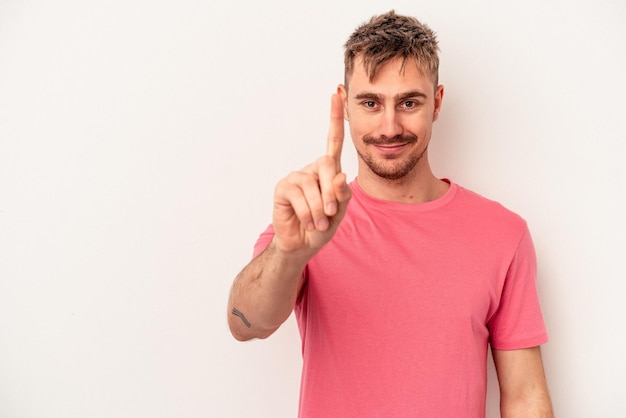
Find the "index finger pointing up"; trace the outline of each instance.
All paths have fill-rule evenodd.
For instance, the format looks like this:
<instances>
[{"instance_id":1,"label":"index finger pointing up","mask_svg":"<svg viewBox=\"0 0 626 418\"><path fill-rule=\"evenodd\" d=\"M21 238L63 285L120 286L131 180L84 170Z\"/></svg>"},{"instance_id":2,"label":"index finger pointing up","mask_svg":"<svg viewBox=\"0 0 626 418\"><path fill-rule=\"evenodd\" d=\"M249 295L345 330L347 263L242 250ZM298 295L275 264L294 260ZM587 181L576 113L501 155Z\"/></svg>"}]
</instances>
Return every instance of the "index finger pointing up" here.
<instances>
[{"instance_id":1,"label":"index finger pointing up","mask_svg":"<svg viewBox=\"0 0 626 418\"><path fill-rule=\"evenodd\" d=\"M341 155L342 147L343 145L344 131L343 105L340 94L333 94L331 101L331 106L330 125L327 143L327 155L335 159L338 171L340 171Z\"/></svg>"}]
</instances>

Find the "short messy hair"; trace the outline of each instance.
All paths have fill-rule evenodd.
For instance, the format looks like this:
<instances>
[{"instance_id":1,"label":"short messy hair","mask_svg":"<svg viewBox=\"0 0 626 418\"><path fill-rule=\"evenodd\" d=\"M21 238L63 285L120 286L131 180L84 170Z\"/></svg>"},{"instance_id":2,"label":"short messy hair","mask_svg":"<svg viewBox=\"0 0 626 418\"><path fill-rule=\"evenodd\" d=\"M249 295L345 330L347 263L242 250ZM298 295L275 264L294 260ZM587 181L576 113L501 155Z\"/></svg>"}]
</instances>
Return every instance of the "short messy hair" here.
<instances>
[{"instance_id":1,"label":"short messy hair","mask_svg":"<svg viewBox=\"0 0 626 418\"><path fill-rule=\"evenodd\" d=\"M413 59L423 74L430 76L436 88L438 81L439 59L438 53L439 49L435 33L430 28L413 17L398 15L393 10L388 13L372 17L369 21L363 24L354 31L345 44L345 53L344 57L345 67L344 75L346 88L354 70L356 58L361 58L365 70L372 82L381 66L388 62L397 58L403 58L402 66L403 70L408 59Z\"/></svg>"}]
</instances>

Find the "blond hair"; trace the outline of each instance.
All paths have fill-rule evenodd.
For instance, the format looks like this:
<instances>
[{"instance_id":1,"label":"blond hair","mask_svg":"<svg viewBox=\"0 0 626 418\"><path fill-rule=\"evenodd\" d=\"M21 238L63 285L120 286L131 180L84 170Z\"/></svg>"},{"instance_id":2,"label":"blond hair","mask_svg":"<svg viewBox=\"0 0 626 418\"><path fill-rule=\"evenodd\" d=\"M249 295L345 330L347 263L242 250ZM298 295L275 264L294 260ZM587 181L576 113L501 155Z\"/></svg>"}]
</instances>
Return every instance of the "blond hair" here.
<instances>
[{"instance_id":1,"label":"blond hair","mask_svg":"<svg viewBox=\"0 0 626 418\"><path fill-rule=\"evenodd\" d=\"M385 14L373 17L354 31L345 44L345 71L344 75L346 88L350 77L354 70L356 58L359 57L371 82L374 78L381 66L388 62L397 58L402 58L402 70L408 59L413 59L423 74L430 76L436 88L438 83L439 58L437 54L439 50L435 32L413 17L398 15L393 10Z\"/></svg>"}]
</instances>

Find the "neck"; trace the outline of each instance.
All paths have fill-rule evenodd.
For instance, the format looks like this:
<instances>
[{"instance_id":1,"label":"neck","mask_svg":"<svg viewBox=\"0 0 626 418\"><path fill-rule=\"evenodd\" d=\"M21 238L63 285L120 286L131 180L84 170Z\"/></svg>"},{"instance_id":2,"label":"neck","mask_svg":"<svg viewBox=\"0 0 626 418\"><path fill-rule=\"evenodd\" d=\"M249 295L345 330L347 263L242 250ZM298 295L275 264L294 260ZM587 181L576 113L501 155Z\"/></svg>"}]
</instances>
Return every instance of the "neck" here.
<instances>
[{"instance_id":1,"label":"neck","mask_svg":"<svg viewBox=\"0 0 626 418\"><path fill-rule=\"evenodd\" d=\"M449 188L449 184L437 178L432 172L428 163L428 160L424 158L409 174L399 179L392 180L381 177L372 172L360 159L359 162L357 181L361 189L372 197L382 200L404 203L423 203L435 200L444 195Z\"/></svg>"}]
</instances>

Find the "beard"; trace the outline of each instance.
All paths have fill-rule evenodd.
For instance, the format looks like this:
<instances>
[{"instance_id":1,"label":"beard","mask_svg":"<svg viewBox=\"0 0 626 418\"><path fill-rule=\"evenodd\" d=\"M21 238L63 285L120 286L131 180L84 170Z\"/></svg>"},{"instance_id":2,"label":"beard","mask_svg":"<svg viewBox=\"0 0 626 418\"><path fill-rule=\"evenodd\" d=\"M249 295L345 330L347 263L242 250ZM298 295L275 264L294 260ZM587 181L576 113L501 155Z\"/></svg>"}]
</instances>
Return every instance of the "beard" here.
<instances>
[{"instance_id":1,"label":"beard","mask_svg":"<svg viewBox=\"0 0 626 418\"><path fill-rule=\"evenodd\" d=\"M411 155L405 159L398 159L393 156L384 157L384 161L375 161L371 154L367 154L360 152L357 148L357 153L364 162L373 173L382 178L388 180L399 180L405 177L411 173L425 153L426 149L416 155ZM378 145L411 144L417 142L417 137L414 135L402 135L391 138L384 137L377 139L370 136L364 136L363 143L370 145Z\"/></svg>"}]
</instances>

